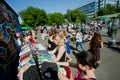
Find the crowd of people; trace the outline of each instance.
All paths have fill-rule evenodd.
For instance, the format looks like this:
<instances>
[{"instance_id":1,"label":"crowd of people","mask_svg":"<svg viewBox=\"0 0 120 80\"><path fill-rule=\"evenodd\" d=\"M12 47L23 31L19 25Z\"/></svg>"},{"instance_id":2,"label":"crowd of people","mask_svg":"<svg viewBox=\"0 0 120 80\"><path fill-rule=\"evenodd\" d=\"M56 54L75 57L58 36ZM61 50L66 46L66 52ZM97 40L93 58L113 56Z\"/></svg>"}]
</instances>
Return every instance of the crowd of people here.
<instances>
[{"instance_id":1,"label":"crowd of people","mask_svg":"<svg viewBox=\"0 0 120 80\"><path fill-rule=\"evenodd\" d=\"M67 27L63 27L62 30L60 30L54 27L53 27L48 31L50 32L46 32L48 35L48 45L47 47L48 53L52 55L51 60L49 62L55 63L61 67L62 68L58 70L58 76L59 80L90 80L95 80L97 79L95 75L95 71L99 65L100 63L100 48L103 48L103 41L101 37L100 31L99 30L95 30L93 35L92 36L91 40L90 38L89 49L87 50L85 49L83 39L83 34L80 29L75 29L75 33L73 34L70 33L67 29ZM71 41L74 37L76 45L76 47L75 51L73 51L73 52L78 55L76 57L77 61L76 63L72 63L72 55L71 57L72 51L71 53L70 47ZM71 73L70 67L74 67L79 70L78 71L76 74L75 79L72 75L72 71ZM77 48L80 44L81 50Z\"/></svg>"},{"instance_id":2,"label":"crowd of people","mask_svg":"<svg viewBox=\"0 0 120 80\"><path fill-rule=\"evenodd\" d=\"M96 80L95 72L98 67L99 67L100 63L100 48L103 48L103 41L100 31L102 30L97 27L93 28L89 30L85 29L83 30L79 28L73 29L69 25L65 26L65 25L61 28L52 27L48 31L46 27L41 28L40 30L41 36L41 40L45 40L46 38L48 39L47 50L48 52L51 56L51 60L47 62L56 63L59 67L60 65L60 69L58 69L58 76L59 80L92 80ZM35 35L35 33L37 33L40 31L28 30L30 31L25 31L23 34L23 43L20 42L20 34L17 33L16 36L16 42L18 49L18 51L20 51L20 47L21 49L22 45L25 45L29 43L29 41L34 45L36 44ZM88 35L87 38L88 41L90 41L88 47L89 45L89 49L85 49L84 45L85 37L86 33ZM71 52L70 45L72 40L76 45L75 51L74 49L73 52ZM70 67L74 67L74 68L78 69L78 71L75 76L72 76L72 72ZM73 53L76 54L76 63L72 63L72 58L71 54L73 54ZM80 45L81 49L78 48ZM84 28L86 27L84 26L83 26Z\"/></svg>"}]
</instances>

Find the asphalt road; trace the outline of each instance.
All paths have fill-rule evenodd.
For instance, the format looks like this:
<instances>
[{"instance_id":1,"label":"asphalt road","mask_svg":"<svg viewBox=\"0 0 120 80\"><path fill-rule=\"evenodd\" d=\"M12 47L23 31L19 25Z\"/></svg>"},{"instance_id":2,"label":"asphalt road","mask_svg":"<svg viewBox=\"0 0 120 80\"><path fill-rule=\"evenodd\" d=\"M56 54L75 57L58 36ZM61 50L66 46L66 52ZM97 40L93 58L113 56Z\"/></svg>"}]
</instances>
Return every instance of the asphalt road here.
<instances>
[{"instance_id":1,"label":"asphalt road","mask_svg":"<svg viewBox=\"0 0 120 80\"><path fill-rule=\"evenodd\" d=\"M105 44L104 43L104 48L101 49L101 61L100 65L95 72L96 76L97 76L97 80L120 80L120 74L119 76L120 72L120 62L119 64L120 60L120 53L119 49L112 47L114 48L108 48L107 42L108 44L108 39L109 39L106 33L107 31L105 28L102 32L101 30L101 33L103 40ZM39 32L37 35L38 39L37 37L37 42L44 45L46 48L47 44L47 39L43 40L41 40L41 36ZM73 76L74 78L76 71L77 73L77 70L73 68L71 68ZM86 51L89 47L88 46L89 42L85 42L84 44ZM73 54L71 54L72 58L72 62L76 62L76 60ZM120 30L119 30L116 38L118 38L116 39L120 38ZM71 43L71 46L74 47L75 47L75 44Z\"/></svg>"}]
</instances>

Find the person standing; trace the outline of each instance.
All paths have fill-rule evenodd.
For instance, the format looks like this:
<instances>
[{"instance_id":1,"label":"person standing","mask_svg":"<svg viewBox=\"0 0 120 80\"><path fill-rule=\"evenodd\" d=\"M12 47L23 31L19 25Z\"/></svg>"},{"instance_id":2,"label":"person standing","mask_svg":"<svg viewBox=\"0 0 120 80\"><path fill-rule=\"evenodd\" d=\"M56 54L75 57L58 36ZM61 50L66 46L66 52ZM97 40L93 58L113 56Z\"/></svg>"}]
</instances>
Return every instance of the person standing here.
<instances>
[{"instance_id":1,"label":"person standing","mask_svg":"<svg viewBox=\"0 0 120 80\"><path fill-rule=\"evenodd\" d=\"M99 64L100 62L100 48L103 48L103 41L101 37L101 35L99 31L95 31L97 32L94 32L94 35L91 40L89 44L90 50L91 52L95 54L96 59Z\"/></svg>"},{"instance_id":2,"label":"person standing","mask_svg":"<svg viewBox=\"0 0 120 80\"><path fill-rule=\"evenodd\" d=\"M15 41L15 45L18 52L19 53L21 49L22 45L21 37L20 33L16 33L15 38L16 38Z\"/></svg>"},{"instance_id":3,"label":"person standing","mask_svg":"<svg viewBox=\"0 0 120 80\"><path fill-rule=\"evenodd\" d=\"M67 53L68 54L72 53L70 51L70 45L69 41L73 36L69 33L68 32L66 29L62 29L64 30L62 31L64 36L65 36L65 42Z\"/></svg>"},{"instance_id":4,"label":"person standing","mask_svg":"<svg viewBox=\"0 0 120 80\"><path fill-rule=\"evenodd\" d=\"M83 52L84 50L85 52L85 49L83 45L83 42L82 37L83 37L81 32L77 29L76 32L76 50L79 51L78 48L79 44Z\"/></svg>"},{"instance_id":5,"label":"person standing","mask_svg":"<svg viewBox=\"0 0 120 80\"><path fill-rule=\"evenodd\" d=\"M79 53L77 54L79 55L76 55L77 62L76 63L68 62L56 62L57 65L65 65L78 69L78 70L74 78L74 80L96 80L97 79L95 74L95 70L97 69L99 64L96 62L94 54L90 52L92 51L88 50L87 51L83 51ZM60 80L71 80L69 79L65 76L60 74L59 77L60 75Z\"/></svg>"}]
</instances>

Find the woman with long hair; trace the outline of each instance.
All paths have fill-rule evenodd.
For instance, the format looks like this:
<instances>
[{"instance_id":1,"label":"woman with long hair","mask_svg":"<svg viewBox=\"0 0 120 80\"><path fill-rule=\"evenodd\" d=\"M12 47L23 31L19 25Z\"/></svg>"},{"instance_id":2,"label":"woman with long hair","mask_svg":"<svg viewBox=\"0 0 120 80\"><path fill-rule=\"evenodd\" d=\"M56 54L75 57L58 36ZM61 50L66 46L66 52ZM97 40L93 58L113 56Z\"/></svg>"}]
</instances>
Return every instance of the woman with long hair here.
<instances>
[{"instance_id":1,"label":"woman with long hair","mask_svg":"<svg viewBox=\"0 0 120 80\"><path fill-rule=\"evenodd\" d=\"M95 31L97 32L94 32L94 35L91 40L89 44L90 50L91 52L95 54L96 58L96 60L99 64L100 62L100 48L103 48L103 41L101 37L101 35L99 31Z\"/></svg>"},{"instance_id":2,"label":"woman with long hair","mask_svg":"<svg viewBox=\"0 0 120 80\"><path fill-rule=\"evenodd\" d=\"M50 51L55 49L56 47L56 45L53 41L53 37L55 34L54 35L52 31L49 32L48 40L48 44L47 49Z\"/></svg>"},{"instance_id":3,"label":"woman with long hair","mask_svg":"<svg viewBox=\"0 0 120 80\"><path fill-rule=\"evenodd\" d=\"M68 54L72 53L70 51L70 47L69 38L70 40L73 36L69 33L68 33L66 29L62 29L64 30L62 31L65 37L65 42L67 55Z\"/></svg>"},{"instance_id":4,"label":"woman with long hair","mask_svg":"<svg viewBox=\"0 0 120 80\"><path fill-rule=\"evenodd\" d=\"M59 65L61 67L59 71L58 72L58 76L60 80L61 78L64 79L60 76L62 75L69 76L70 79L72 77L70 77L72 73L71 72L67 61L66 60L66 55L67 57L65 45L63 40L62 37L61 39L62 35L61 33L61 37L59 36L58 35L53 38L54 43L58 46L52 51L49 51L50 54L54 54L56 56L52 58L51 57L51 62L60 63L56 65ZM67 73L69 69L69 74L67 74ZM67 72L66 70L67 68ZM67 80L66 78L65 80Z\"/></svg>"}]
</instances>

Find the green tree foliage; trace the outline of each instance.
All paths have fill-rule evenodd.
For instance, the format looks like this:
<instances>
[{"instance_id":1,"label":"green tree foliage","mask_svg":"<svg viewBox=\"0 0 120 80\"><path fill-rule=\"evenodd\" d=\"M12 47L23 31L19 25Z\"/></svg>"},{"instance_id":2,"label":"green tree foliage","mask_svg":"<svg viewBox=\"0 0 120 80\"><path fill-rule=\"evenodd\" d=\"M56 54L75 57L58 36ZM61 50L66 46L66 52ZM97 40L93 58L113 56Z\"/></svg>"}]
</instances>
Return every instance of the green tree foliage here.
<instances>
[{"instance_id":1,"label":"green tree foliage","mask_svg":"<svg viewBox=\"0 0 120 80\"><path fill-rule=\"evenodd\" d=\"M56 12L52 14L49 14L48 16L48 20L49 24L54 24L52 23L57 24L62 24L64 22L64 18L63 14Z\"/></svg>"},{"instance_id":2,"label":"green tree foliage","mask_svg":"<svg viewBox=\"0 0 120 80\"><path fill-rule=\"evenodd\" d=\"M79 21L79 13L81 13L77 10L72 10L71 13L71 20L72 22L76 22Z\"/></svg>"},{"instance_id":3,"label":"green tree foliage","mask_svg":"<svg viewBox=\"0 0 120 80\"><path fill-rule=\"evenodd\" d=\"M108 10L108 14L114 14L115 12L116 7L115 6L111 4L107 4L106 7Z\"/></svg>"},{"instance_id":4,"label":"green tree foliage","mask_svg":"<svg viewBox=\"0 0 120 80\"><path fill-rule=\"evenodd\" d=\"M68 13L64 14L64 18L66 19L70 16L67 14Z\"/></svg>"},{"instance_id":5,"label":"green tree foliage","mask_svg":"<svg viewBox=\"0 0 120 80\"><path fill-rule=\"evenodd\" d=\"M78 10L73 10L69 13L71 14L69 15L71 19L71 22L76 23L85 22L87 18L87 15L83 13Z\"/></svg>"},{"instance_id":6,"label":"green tree foliage","mask_svg":"<svg viewBox=\"0 0 120 80\"><path fill-rule=\"evenodd\" d=\"M120 13L120 7L117 7L116 9L116 13Z\"/></svg>"},{"instance_id":7,"label":"green tree foliage","mask_svg":"<svg viewBox=\"0 0 120 80\"><path fill-rule=\"evenodd\" d=\"M102 8L97 12L98 16L107 15L108 13L108 9L106 8Z\"/></svg>"},{"instance_id":8,"label":"green tree foliage","mask_svg":"<svg viewBox=\"0 0 120 80\"><path fill-rule=\"evenodd\" d=\"M25 24L29 26L34 27L40 25L45 25L47 21L47 15L45 11L41 9L33 7L28 7L28 8L23 10L19 12L19 14L22 19L24 23Z\"/></svg>"},{"instance_id":9,"label":"green tree foliage","mask_svg":"<svg viewBox=\"0 0 120 80\"><path fill-rule=\"evenodd\" d=\"M98 16L107 15L108 14L112 14L116 13L116 7L115 6L111 4L107 4L106 7L102 8L97 12Z\"/></svg>"},{"instance_id":10,"label":"green tree foliage","mask_svg":"<svg viewBox=\"0 0 120 80\"><path fill-rule=\"evenodd\" d=\"M47 17L47 23L48 25L52 25L52 23L51 18L52 14L48 14Z\"/></svg>"},{"instance_id":11,"label":"green tree foliage","mask_svg":"<svg viewBox=\"0 0 120 80\"><path fill-rule=\"evenodd\" d=\"M86 14L82 13L80 13L79 16L79 20L82 22L86 22L87 16Z\"/></svg>"}]
</instances>

